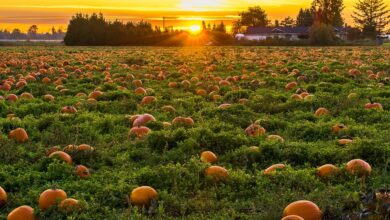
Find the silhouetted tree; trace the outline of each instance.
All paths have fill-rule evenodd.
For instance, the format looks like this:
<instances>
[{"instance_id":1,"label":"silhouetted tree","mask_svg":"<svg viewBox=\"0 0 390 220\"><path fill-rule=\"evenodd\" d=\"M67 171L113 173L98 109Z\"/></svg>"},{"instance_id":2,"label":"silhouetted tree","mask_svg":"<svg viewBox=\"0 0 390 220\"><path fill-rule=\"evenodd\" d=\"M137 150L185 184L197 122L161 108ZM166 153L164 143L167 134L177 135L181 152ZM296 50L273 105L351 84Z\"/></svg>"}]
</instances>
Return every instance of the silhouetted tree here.
<instances>
[{"instance_id":1,"label":"silhouetted tree","mask_svg":"<svg viewBox=\"0 0 390 220\"><path fill-rule=\"evenodd\" d=\"M301 8L298 14L296 21L296 26L301 26L310 27L314 22L314 14L312 10L310 9L303 9Z\"/></svg>"},{"instance_id":2,"label":"silhouetted tree","mask_svg":"<svg viewBox=\"0 0 390 220\"><path fill-rule=\"evenodd\" d=\"M294 19L289 16L285 18L281 21L281 26L286 27L293 27L295 23Z\"/></svg>"},{"instance_id":3,"label":"silhouetted tree","mask_svg":"<svg viewBox=\"0 0 390 220\"><path fill-rule=\"evenodd\" d=\"M352 16L357 27L361 29L364 37L375 38L377 35L382 33L387 24L389 24L390 20L389 10L383 0L359 0L355 6L355 10Z\"/></svg>"},{"instance_id":4,"label":"silhouetted tree","mask_svg":"<svg viewBox=\"0 0 390 220\"><path fill-rule=\"evenodd\" d=\"M256 7L249 7L247 11L244 11L239 14L240 18L238 21L238 25L241 27L242 26L264 27L268 26L269 22L268 17L265 11L259 6L254 6Z\"/></svg>"},{"instance_id":5,"label":"silhouetted tree","mask_svg":"<svg viewBox=\"0 0 390 220\"><path fill-rule=\"evenodd\" d=\"M338 27L343 26L344 22L341 14L344 8L343 0L314 0L312 3L312 11L315 11L319 17L320 22L329 25L337 26Z\"/></svg>"}]
</instances>

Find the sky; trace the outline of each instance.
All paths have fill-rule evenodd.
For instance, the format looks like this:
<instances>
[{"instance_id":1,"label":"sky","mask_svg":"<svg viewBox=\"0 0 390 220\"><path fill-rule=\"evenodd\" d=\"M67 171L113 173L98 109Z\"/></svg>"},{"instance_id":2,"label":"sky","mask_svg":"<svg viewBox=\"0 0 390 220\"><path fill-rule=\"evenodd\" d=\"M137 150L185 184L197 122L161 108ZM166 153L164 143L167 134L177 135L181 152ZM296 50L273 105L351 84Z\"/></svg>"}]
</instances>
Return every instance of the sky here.
<instances>
[{"instance_id":1,"label":"sky","mask_svg":"<svg viewBox=\"0 0 390 220\"><path fill-rule=\"evenodd\" d=\"M310 7L312 0L142 0L46 0L0 0L0 29L5 29L11 30L15 27L25 31L33 24L38 25L40 32L47 32L53 27L65 29L71 16L78 12L83 13L102 12L104 16L111 20L117 19L123 21L136 21L142 19L147 20L155 25L162 26L162 17L168 17L166 25L184 29L192 25L198 25L203 20L212 24L223 21L228 25L237 18L238 13L250 6L259 5L264 8L271 19L282 19L288 16L295 18L300 8ZM343 13L347 23L352 24L352 20L350 16L353 11L353 5L359 0L343 0L346 7ZM390 0L385 1L390 7Z\"/></svg>"}]
</instances>

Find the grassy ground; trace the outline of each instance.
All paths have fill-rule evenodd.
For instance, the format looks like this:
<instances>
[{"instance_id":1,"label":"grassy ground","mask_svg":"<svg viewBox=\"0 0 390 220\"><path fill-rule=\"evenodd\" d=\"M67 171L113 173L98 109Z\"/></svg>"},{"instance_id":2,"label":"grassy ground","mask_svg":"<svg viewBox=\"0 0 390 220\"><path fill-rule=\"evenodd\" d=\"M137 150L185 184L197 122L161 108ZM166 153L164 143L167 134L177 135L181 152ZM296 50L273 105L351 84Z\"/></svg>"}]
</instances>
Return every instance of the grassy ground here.
<instances>
[{"instance_id":1,"label":"grassy ground","mask_svg":"<svg viewBox=\"0 0 390 220\"><path fill-rule=\"evenodd\" d=\"M360 210L359 193L381 188L389 188L390 122L390 49L386 47L372 48L343 47L339 48L295 48L217 47L180 48L125 47L118 48L20 47L0 49L0 79L15 82L10 91L0 91L0 96L7 97L10 93L20 96L17 102L0 101L0 184L8 193L8 202L0 211L0 219L5 219L8 213L18 206L28 205L34 208L39 219L139 219L145 218L168 219L280 219L285 206L294 200L306 199L315 202L324 213L324 219L341 219L343 215ZM53 187L63 189L67 195L80 201L83 207L81 211L67 214L53 208L45 212L38 210L38 198L42 191ZM159 194L158 203L146 213L129 204L129 194L136 186L151 185ZM200 161L199 156L203 150L213 151L218 157L217 165L225 167L229 172L229 177L221 182L215 182L204 175L204 169L211 165ZM129 115L151 113L157 120L146 124L153 131L144 138L127 138L131 125ZM67 151L73 160L72 166L45 155L55 145L62 149L71 144L89 144L95 148L92 152ZM354 158L364 159L373 167L372 174L363 180L345 173L345 163ZM342 170L336 176L323 180L316 175L316 168L329 162ZM146 105L141 104L144 95L138 95L133 91L137 88L132 81L137 79L141 80L148 96L156 96L156 101ZM30 137L28 142L20 143L6 137L10 131L19 127L24 128ZM264 136L248 137L243 130L256 121L267 130ZM191 117L195 125L175 125L166 128L162 122L171 122L176 116ZM82 179L74 174L75 165L86 165L91 172L90 178ZM286 163L286 168L267 176L262 173L264 169L275 163ZM295 100L290 97L300 88L315 96L308 100ZM384 110L364 109L369 97L382 104ZM80 94L87 94L98 89L104 93L95 102ZM336 134L331 131L332 125L343 123L348 129ZM313 114L321 106L331 111L329 115L317 117ZM76 114L65 114L60 111L65 106L73 106L78 110ZM353 139L353 143L341 146L336 142L343 137ZM267 135L280 135L285 142L267 140ZM285 84L296 80L298 86L286 92ZM164 111L162 107L168 105L175 107L175 113ZM21 93L30 93L35 97L31 100L23 99ZM45 101L43 95L54 95L55 101ZM195 94L201 88L207 92L206 97ZM222 109L217 107L224 103L232 104L230 108ZM168 87L168 82L177 82L177 87ZM41 81L46 76L52 81L46 84ZM17 85L24 77L28 85ZM250 150L249 146L258 146L259 151ZM348 98L349 93L357 93L354 98ZM369 70L379 74L369 76ZM25 76L39 72L33 78ZM181 84L186 79L190 85ZM229 83L220 81L227 78Z\"/></svg>"}]
</instances>

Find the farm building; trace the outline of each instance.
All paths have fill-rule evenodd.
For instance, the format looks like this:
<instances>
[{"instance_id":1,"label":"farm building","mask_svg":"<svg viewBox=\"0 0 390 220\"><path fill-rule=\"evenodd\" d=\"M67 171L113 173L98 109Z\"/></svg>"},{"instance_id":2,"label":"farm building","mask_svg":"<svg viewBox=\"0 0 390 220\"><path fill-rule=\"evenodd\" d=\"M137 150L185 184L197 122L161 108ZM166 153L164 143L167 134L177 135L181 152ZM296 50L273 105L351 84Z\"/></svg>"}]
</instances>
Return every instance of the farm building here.
<instances>
[{"instance_id":1,"label":"farm building","mask_svg":"<svg viewBox=\"0 0 390 220\"><path fill-rule=\"evenodd\" d=\"M305 39L309 37L309 31L310 27L248 27L245 33L236 35L236 38L240 40L242 39L254 41L264 40L268 38L277 38L293 40ZM347 35L347 30L343 27L335 27L334 29L336 36L342 39L346 39Z\"/></svg>"}]
</instances>

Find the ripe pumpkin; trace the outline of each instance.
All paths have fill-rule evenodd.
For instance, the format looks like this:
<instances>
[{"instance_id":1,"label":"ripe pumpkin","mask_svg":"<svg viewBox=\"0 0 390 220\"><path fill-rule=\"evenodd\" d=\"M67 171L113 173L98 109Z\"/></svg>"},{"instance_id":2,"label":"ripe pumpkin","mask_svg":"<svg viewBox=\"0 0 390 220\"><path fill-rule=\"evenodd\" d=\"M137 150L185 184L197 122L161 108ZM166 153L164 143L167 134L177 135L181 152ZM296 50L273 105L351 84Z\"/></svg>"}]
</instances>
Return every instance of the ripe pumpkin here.
<instances>
[{"instance_id":1,"label":"ripe pumpkin","mask_svg":"<svg viewBox=\"0 0 390 220\"><path fill-rule=\"evenodd\" d=\"M163 106L162 109L164 111L172 113L176 113L174 112L176 111L174 107L170 105L165 105L167 106Z\"/></svg>"},{"instance_id":2,"label":"ripe pumpkin","mask_svg":"<svg viewBox=\"0 0 390 220\"><path fill-rule=\"evenodd\" d=\"M32 94L27 92L25 92L21 94L20 97L21 99L30 100L34 98Z\"/></svg>"},{"instance_id":3,"label":"ripe pumpkin","mask_svg":"<svg viewBox=\"0 0 390 220\"><path fill-rule=\"evenodd\" d=\"M141 186L132 190L130 197L130 199L131 203L141 208L143 207L147 207L151 205L152 201L157 200L158 196L158 195L157 191L153 188L149 186Z\"/></svg>"},{"instance_id":4,"label":"ripe pumpkin","mask_svg":"<svg viewBox=\"0 0 390 220\"><path fill-rule=\"evenodd\" d=\"M137 126L139 127L134 127L130 129L128 136L130 138L134 136L134 134L137 138L141 138L147 135L151 131L148 127L142 126Z\"/></svg>"},{"instance_id":5,"label":"ripe pumpkin","mask_svg":"<svg viewBox=\"0 0 390 220\"><path fill-rule=\"evenodd\" d=\"M216 155L213 152L209 151L203 151L201 154L201 159L203 162L207 162L212 164L217 162L217 160L218 160Z\"/></svg>"},{"instance_id":6,"label":"ripe pumpkin","mask_svg":"<svg viewBox=\"0 0 390 220\"><path fill-rule=\"evenodd\" d=\"M92 98L96 100L101 96L103 95L103 92L97 90L92 92L88 95L88 98Z\"/></svg>"},{"instance_id":7,"label":"ripe pumpkin","mask_svg":"<svg viewBox=\"0 0 390 220\"><path fill-rule=\"evenodd\" d=\"M365 109L383 109L382 105L380 103L374 102L369 103L365 104Z\"/></svg>"},{"instance_id":8,"label":"ripe pumpkin","mask_svg":"<svg viewBox=\"0 0 390 220\"><path fill-rule=\"evenodd\" d=\"M93 151L94 149L93 147L87 144L81 144L77 147L77 151Z\"/></svg>"},{"instance_id":9,"label":"ripe pumpkin","mask_svg":"<svg viewBox=\"0 0 390 220\"><path fill-rule=\"evenodd\" d=\"M78 165L75 170L75 174L78 176L82 178L86 178L90 176L90 173L88 168L82 165Z\"/></svg>"},{"instance_id":10,"label":"ripe pumpkin","mask_svg":"<svg viewBox=\"0 0 390 220\"><path fill-rule=\"evenodd\" d=\"M223 167L219 166L209 166L205 171L205 176L211 177L212 178L216 181L226 179L229 175L228 171Z\"/></svg>"},{"instance_id":11,"label":"ripe pumpkin","mask_svg":"<svg viewBox=\"0 0 390 220\"><path fill-rule=\"evenodd\" d=\"M49 156L49 158L56 158L65 162L70 165L72 164L72 160L71 156L70 156L66 153L62 151L58 151L51 153Z\"/></svg>"},{"instance_id":12,"label":"ripe pumpkin","mask_svg":"<svg viewBox=\"0 0 390 220\"><path fill-rule=\"evenodd\" d=\"M320 117L318 116L329 115L330 113L330 111L325 108L321 107L319 108L315 111L315 116Z\"/></svg>"},{"instance_id":13,"label":"ripe pumpkin","mask_svg":"<svg viewBox=\"0 0 390 220\"><path fill-rule=\"evenodd\" d=\"M7 101L12 102L16 102L18 100L18 96L14 94L11 94L7 96L6 99Z\"/></svg>"},{"instance_id":14,"label":"ripe pumpkin","mask_svg":"<svg viewBox=\"0 0 390 220\"><path fill-rule=\"evenodd\" d=\"M298 101L303 100L303 97L301 95L297 94L292 94L291 97L293 100L297 100Z\"/></svg>"},{"instance_id":15,"label":"ripe pumpkin","mask_svg":"<svg viewBox=\"0 0 390 220\"><path fill-rule=\"evenodd\" d=\"M36 219L34 214L34 210L32 207L23 205L17 208L10 212L7 217L7 220L34 220Z\"/></svg>"},{"instance_id":16,"label":"ripe pumpkin","mask_svg":"<svg viewBox=\"0 0 390 220\"><path fill-rule=\"evenodd\" d=\"M172 120L172 124L182 124L193 125L194 123L193 119L190 117L177 117Z\"/></svg>"},{"instance_id":17,"label":"ripe pumpkin","mask_svg":"<svg viewBox=\"0 0 390 220\"><path fill-rule=\"evenodd\" d=\"M144 88L140 87L139 87L135 89L135 93L139 95L146 95L147 93L147 92Z\"/></svg>"},{"instance_id":18,"label":"ripe pumpkin","mask_svg":"<svg viewBox=\"0 0 390 220\"><path fill-rule=\"evenodd\" d=\"M335 124L337 125L333 125L332 128L332 132L335 133L339 133L339 132L347 129L347 127L343 124Z\"/></svg>"},{"instance_id":19,"label":"ripe pumpkin","mask_svg":"<svg viewBox=\"0 0 390 220\"><path fill-rule=\"evenodd\" d=\"M269 175L277 170L284 169L285 167L285 165L283 164L276 164L272 165L266 169L264 170L263 174L265 175Z\"/></svg>"},{"instance_id":20,"label":"ripe pumpkin","mask_svg":"<svg viewBox=\"0 0 390 220\"><path fill-rule=\"evenodd\" d=\"M322 213L319 207L314 203L310 201L306 200L300 200L289 204L284 210L283 212L283 216L296 215L300 216L301 217L306 220L321 220L322 216Z\"/></svg>"},{"instance_id":21,"label":"ripe pumpkin","mask_svg":"<svg viewBox=\"0 0 390 220\"><path fill-rule=\"evenodd\" d=\"M13 139L19 142L23 143L28 141L29 139L27 132L22 128L18 128L16 129L15 129L11 131L10 130L9 137L11 139Z\"/></svg>"},{"instance_id":22,"label":"ripe pumpkin","mask_svg":"<svg viewBox=\"0 0 390 220\"><path fill-rule=\"evenodd\" d=\"M245 129L245 133L249 136L254 137L261 136L265 134L266 130L261 126L258 124L254 123L252 124Z\"/></svg>"},{"instance_id":23,"label":"ripe pumpkin","mask_svg":"<svg viewBox=\"0 0 390 220\"><path fill-rule=\"evenodd\" d=\"M147 105L151 103L156 101L157 100L156 97L152 96L147 96L143 97L143 98L141 102L141 105Z\"/></svg>"},{"instance_id":24,"label":"ripe pumpkin","mask_svg":"<svg viewBox=\"0 0 390 220\"><path fill-rule=\"evenodd\" d=\"M281 136L277 135L268 135L267 138L268 141L277 141L283 143L284 143L284 140Z\"/></svg>"},{"instance_id":25,"label":"ripe pumpkin","mask_svg":"<svg viewBox=\"0 0 390 220\"><path fill-rule=\"evenodd\" d=\"M331 164L326 164L317 168L317 175L320 177L324 178L328 178L334 175L339 172L339 169L335 166Z\"/></svg>"},{"instance_id":26,"label":"ripe pumpkin","mask_svg":"<svg viewBox=\"0 0 390 220\"><path fill-rule=\"evenodd\" d=\"M140 80L133 80L132 83L135 87L141 87L142 85L142 81Z\"/></svg>"},{"instance_id":27,"label":"ripe pumpkin","mask_svg":"<svg viewBox=\"0 0 390 220\"><path fill-rule=\"evenodd\" d=\"M346 170L349 174L353 175L364 176L370 175L372 169L370 165L370 164L363 160L359 159L353 159L346 164Z\"/></svg>"},{"instance_id":28,"label":"ripe pumpkin","mask_svg":"<svg viewBox=\"0 0 390 220\"><path fill-rule=\"evenodd\" d=\"M352 139L340 139L339 141L338 139L338 144L341 145L346 145L354 142L353 141Z\"/></svg>"},{"instance_id":29,"label":"ripe pumpkin","mask_svg":"<svg viewBox=\"0 0 390 220\"><path fill-rule=\"evenodd\" d=\"M78 200L71 198L67 198L63 200L62 200L58 207L59 207L59 209L68 213L70 213L81 209L81 207L78 201Z\"/></svg>"},{"instance_id":30,"label":"ripe pumpkin","mask_svg":"<svg viewBox=\"0 0 390 220\"><path fill-rule=\"evenodd\" d=\"M297 215L289 215L284 217L280 220L305 220L305 219Z\"/></svg>"},{"instance_id":31,"label":"ripe pumpkin","mask_svg":"<svg viewBox=\"0 0 390 220\"><path fill-rule=\"evenodd\" d=\"M50 95L51 94L47 94L43 96L43 100L48 101L54 101L55 100L54 96Z\"/></svg>"},{"instance_id":32,"label":"ripe pumpkin","mask_svg":"<svg viewBox=\"0 0 390 220\"><path fill-rule=\"evenodd\" d=\"M40 196L39 201L39 205L38 205L41 210L44 211L48 209L52 206L56 205L66 199L67 199L67 195L66 192L60 189L47 189L49 190L45 190Z\"/></svg>"},{"instance_id":33,"label":"ripe pumpkin","mask_svg":"<svg viewBox=\"0 0 390 220\"><path fill-rule=\"evenodd\" d=\"M220 105L219 104L218 109L227 109L231 107L232 105L228 103L225 103Z\"/></svg>"},{"instance_id":34,"label":"ripe pumpkin","mask_svg":"<svg viewBox=\"0 0 390 220\"><path fill-rule=\"evenodd\" d=\"M289 91L291 90L298 85L297 82L291 82L287 84L286 83L285 88L288 92Z\"/></svg>"},{"instance_id":35,"label":"ripe pumpkin","mask_svg":"<svg viewBox=\"0 0 390 220\"><path fill-rule=\"evenodd\" d=\"M46 156L51 156L49 155L57 151L61 151L61 150L58 146L54 146L46 150Z\"/></svg>"},{"instance_id":36,"label":"ripe pumpkin","mask_svg":"<svg viewBox=\"0 0 390 220\"><path fill-rule=\"evenodd\" d=\"M154 116L150 114L142 114L144 115L140 115L136 116L133 122L133 127L137 127L142 126L146 124L151 121L155 121L156 120Z\"/></svg>"},{"instance_id":37,"label":"ripe pumpkin","mask_svg":"<svg viewBox=\"0 0 390 220\"><path fill-rule=\"evenodd\" d=\"M71 114L77 113L77 109L75 107L71 106L66 106L62 108L61 111L62 113L66 113Z\"/></svg>"},{"instance_id":38,"label":"ripe pumpkin","mask_svg":"<svg viewBox=\"0 0 390 220\"><path fill-rule=\"evenodd\" d=\"M7 194L4 189L0 186L0 208L4 206L7 202Z\"/></svg>"}]
</instances>

